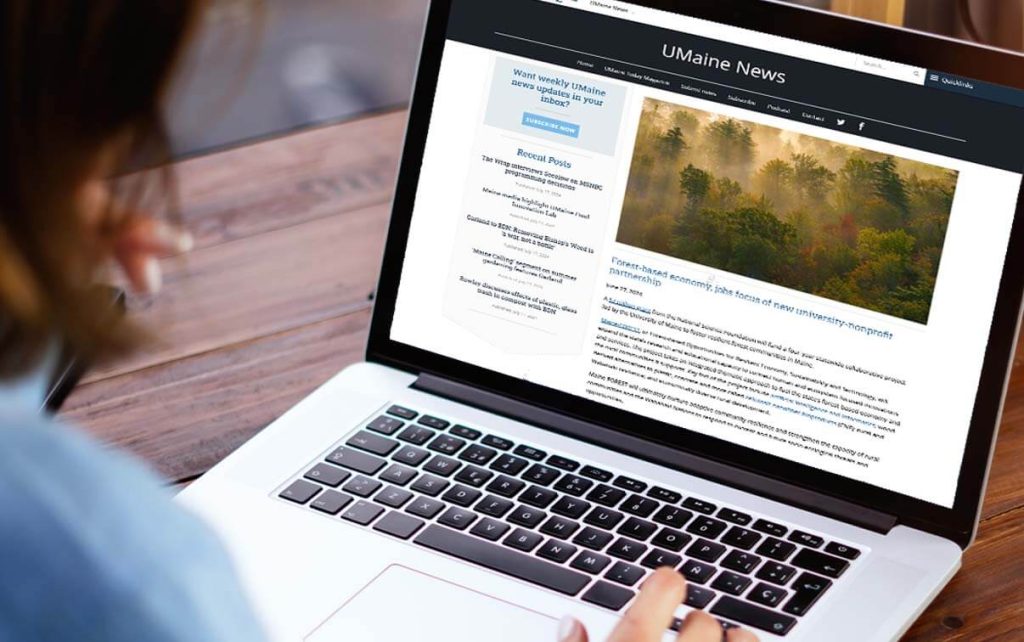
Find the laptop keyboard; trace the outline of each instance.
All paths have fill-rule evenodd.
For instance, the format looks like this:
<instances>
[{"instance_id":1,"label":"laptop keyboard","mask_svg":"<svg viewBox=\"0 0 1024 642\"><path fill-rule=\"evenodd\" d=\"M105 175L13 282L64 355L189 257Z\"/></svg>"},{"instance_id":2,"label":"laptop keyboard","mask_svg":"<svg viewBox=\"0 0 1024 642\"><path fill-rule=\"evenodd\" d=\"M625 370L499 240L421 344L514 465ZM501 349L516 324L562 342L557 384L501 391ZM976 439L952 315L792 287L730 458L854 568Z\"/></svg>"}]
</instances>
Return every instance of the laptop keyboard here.
<instances>
[{"instance_id":1,"label":"laptop keyboard","mask_svg":"<svg viewBox=\"0 0 1024 642\"><path fill-rule=\"evenodd\" d=\"M785 637L862 554L856 548L823 536L581 462L395 404L346 439L323 459L307 467L278 494L284 500L418 545L614 611L625 608L648 573L661 566L673 566L688 579L686 606L708 611L729 627L737 623Z\"/></svg>"}]
</instances>

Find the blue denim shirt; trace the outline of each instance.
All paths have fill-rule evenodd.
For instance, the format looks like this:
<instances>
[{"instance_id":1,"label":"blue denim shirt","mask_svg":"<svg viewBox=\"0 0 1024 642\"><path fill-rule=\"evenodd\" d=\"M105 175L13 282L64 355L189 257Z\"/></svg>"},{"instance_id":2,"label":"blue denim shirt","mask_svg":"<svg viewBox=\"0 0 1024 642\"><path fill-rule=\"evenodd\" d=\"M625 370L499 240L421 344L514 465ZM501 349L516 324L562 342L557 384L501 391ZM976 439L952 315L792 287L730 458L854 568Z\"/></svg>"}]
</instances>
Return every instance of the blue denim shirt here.
<instances>
[{"instance_id":1,"label":"blue denim shirt","mask_svg":"<svg viewBox=\"0 0 1024 642\"><path fill-rule=\"evenodd\" d=\"M241 592L233 569L219 541L196 519L172 503L170 494L153 474L126 455L107 449L74 430L36 414L42 398L42 377L16 385L0 386L0 642L262 642L265 638Z\"/></svg>"}]
</instances>

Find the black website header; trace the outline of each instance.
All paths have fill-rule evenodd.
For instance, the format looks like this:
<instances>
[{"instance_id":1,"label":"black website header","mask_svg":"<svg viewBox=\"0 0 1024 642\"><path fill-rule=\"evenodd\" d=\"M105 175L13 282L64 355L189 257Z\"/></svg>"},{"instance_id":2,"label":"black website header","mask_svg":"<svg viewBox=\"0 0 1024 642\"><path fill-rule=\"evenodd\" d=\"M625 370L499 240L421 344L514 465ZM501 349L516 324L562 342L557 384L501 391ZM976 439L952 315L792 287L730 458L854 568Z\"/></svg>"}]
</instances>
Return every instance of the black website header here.
<instances>
[{"instance_id":1,"label":"black website header","mask_svg":"<svg viewBox=\"0 0 1024 642\"><path fill-rule=\"evenodd\" d=\"M469 0L455 0L448 35L451 40L711 101L1015 172L1024 172L1024 151L1006 143L1008 133L1021 125L1024 110L973 92L953 92L940 83L923 86L627 20L535 0L504 0L498 3Z\"/></svg>"}]
</instances>

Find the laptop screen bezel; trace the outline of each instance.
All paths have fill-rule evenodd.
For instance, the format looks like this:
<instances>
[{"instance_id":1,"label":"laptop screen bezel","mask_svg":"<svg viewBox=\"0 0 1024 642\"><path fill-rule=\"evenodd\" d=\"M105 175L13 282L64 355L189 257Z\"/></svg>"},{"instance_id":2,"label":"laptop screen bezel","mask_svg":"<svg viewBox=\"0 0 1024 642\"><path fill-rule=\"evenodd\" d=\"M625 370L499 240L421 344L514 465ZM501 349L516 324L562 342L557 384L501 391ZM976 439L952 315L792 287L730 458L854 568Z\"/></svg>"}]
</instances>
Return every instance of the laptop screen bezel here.
<instances>
[{"instance_id":1,"label":"laptop screen bezel","mask_svg":"<svg viewBox=\"0 0 1024 642\"><path fill-rule=\"evenodd\" d=\"M959 478L954 506L947 508L735 444L688 429L660 422L391 340L391 328L445 43L452 0L431 0L392 211L367 348L366 359L418 374L431 374L545 408L671 448L726 463L791 484L894 515L901 524L943 536L965 547L974 537L1017 334L1024 291L1024 190L1019 197ZM683 2L660 0L637 0L635 4L925 68L1024 89L1024 57L1008 52L763 0L690 0Z\"/></svg>"}]
</instances>

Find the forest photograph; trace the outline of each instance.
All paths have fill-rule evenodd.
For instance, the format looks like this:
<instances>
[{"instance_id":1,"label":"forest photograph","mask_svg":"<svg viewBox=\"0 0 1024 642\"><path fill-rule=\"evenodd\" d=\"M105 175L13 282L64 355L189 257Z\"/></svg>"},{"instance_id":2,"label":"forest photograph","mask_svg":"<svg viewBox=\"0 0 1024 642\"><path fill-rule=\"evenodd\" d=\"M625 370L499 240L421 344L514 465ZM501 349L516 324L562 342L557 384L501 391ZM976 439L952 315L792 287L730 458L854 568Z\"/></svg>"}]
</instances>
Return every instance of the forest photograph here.
<instances>
[{"instance_id":1,"label":"forest photograph","mask_svg":"<svg viewBox=\"0 0 1024 642\"><path fill-rule=\"evenodd\" d=\"M621 243L923 324L927 322L959 173L940 167L649 98L643 107L617 239Z\"/></svg>"}]
</instances>

